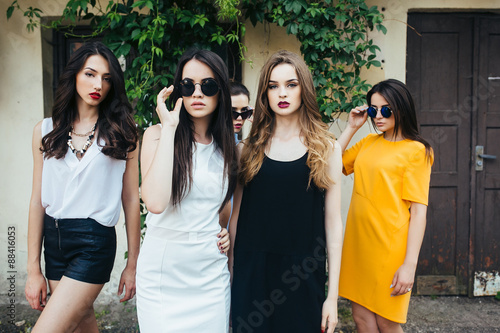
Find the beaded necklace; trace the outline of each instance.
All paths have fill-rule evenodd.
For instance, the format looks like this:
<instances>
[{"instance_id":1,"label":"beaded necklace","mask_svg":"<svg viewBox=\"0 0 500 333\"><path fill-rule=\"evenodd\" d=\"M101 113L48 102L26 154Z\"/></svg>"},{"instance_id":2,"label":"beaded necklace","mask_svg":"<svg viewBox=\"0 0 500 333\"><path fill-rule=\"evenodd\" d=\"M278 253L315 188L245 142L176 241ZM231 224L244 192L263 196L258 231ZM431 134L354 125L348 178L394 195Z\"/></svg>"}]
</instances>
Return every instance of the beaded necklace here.
<instances>
[{"instance_id":1,"label":"beaded necklace","mask_svg":"<svg viewBox=\"0 0 500 333\"><path fill-rule=\"evenodd\" d=\"M92 144L92 140L94 137L96 125L98 123L95 123L92 129L88 132L83 135L74 133L73 131L73 127L71 127L71 129L68 135L68 139L67 144L73 153L78 157L78 153L79 154L81 158ZM90 134L81 150L77 150L73 145L72 141L72 137L71 135L72 133L78 136L84 136L90 133Z\"/></svg>"}]
</instances>

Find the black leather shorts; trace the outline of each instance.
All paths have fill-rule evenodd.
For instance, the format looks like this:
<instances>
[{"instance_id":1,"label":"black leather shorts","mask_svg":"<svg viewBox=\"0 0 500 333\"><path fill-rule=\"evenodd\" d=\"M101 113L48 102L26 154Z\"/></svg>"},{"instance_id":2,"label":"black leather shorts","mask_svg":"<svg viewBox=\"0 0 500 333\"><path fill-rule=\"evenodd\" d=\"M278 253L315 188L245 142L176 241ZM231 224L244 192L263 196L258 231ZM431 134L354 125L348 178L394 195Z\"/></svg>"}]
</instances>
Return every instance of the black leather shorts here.
<instances>
[{"instance_id":1,"label":"black leather shorts","mask_svg":"<svg viewBox=\"0 0 500 333\"><path fill-rule=\"evenodd\" d=\"M47 279L59 281L63 275L76 280L88 283L97 284L103 284L109 281L116 253L116 233L114 227L107 227L90 218L84 219L55 219L45 214L44 221L44 246L45 272Z\"/></svg>"}]
</instances>

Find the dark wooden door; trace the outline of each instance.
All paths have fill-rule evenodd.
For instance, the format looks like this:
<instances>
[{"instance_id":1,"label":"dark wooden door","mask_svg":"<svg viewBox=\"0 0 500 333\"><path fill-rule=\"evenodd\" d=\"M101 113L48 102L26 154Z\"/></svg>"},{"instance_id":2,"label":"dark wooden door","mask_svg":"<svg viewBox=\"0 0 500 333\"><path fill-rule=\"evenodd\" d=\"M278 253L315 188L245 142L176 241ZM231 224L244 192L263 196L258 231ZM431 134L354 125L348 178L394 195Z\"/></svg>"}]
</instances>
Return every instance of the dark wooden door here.
<instances>
[{"instance_id":1,"label":"dark wooden door","mask_svg":"<svg viewBox=\"0 0 500 333\"><path fill-rule=\"evenodd\" d=\"M408 24L416 29L420 35L408 28L407 49L407 84L414 97L423 135L432 145L435 155L435 159L432 171L428 211L427 228L419 259L417 274L417 294L463 294L467 292L469 272L468 261L469 247L470 199L471 115L472 111L468 100L472 96L474 43L473 33L474 21L472 17L465 16L416 13L409 15Z\"/></svg>"},{"instance_id":2,"label":"dark wooden door","mask_svg":"<svg viewBox=\"0 0 500 333\"><path fill-rule=\"evenodd\" d=\"M477 87L477 132L475 146L474 166L475 180L475 219L472 228L474 243L474 279L473 292L474 296L487 295L495 295L500 289L500 163L500 27L500 17L481 17L479 21L479 69Z\"/></svg>"},{"instance_id":3,"label":"dark wooden door","mask_svg":"<svg viewBox=\"0 0 500 333\"><path fill-rule=\"evenodd\" d=\"M479 154L500 156L500 16L460 13L437 14L429 13L409 13L408 24L418 32L408 29L407 48L407 83L415 98L421 129L424 136L432 144L435 153L429 201L427 229L419 259L416 292L420 294L469 294L482 295L500 288L499 268L500 264L500 169L498 159L475 158ZM481 287L488 292L476 292Z\"/></svg>"}]
</instances>

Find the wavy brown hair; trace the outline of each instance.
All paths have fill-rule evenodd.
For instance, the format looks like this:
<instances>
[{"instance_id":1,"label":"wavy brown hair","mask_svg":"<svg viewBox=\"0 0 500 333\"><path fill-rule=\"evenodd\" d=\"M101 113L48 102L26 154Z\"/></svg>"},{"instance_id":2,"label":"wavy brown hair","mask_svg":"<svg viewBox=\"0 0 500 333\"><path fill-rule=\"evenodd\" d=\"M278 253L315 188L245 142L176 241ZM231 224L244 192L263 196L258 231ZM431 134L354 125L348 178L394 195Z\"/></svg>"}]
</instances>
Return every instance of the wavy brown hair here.
<instances>
[{"instance_id":1,"label":"wavy brown hair","mask_svg":"<svg viewBox=\"0 0 500 333\"><path fill-rule=\"evenodd\" d=\"M112 51L101 42L89 42L81 46L78 50L74 52L60 77L55 96L55 100L52 112L53 130L42 138L42 145L41 149L45 154L45 158L54 157L58 159L63 158L66 154L68 149L67 142L68 133L78 113L76 102L76 76L82 69L90 56L99 55L106 59L109 65L111 84L111 88L107 96L99 105L99 113L96 127L98 131L96 143L102 138L104 142L102 153L113 158L123 160L127 159L127 153L136 149L138 134L133 115L133 109L128 100L125 90L124 77L119 63Z\"/></svg>"},{"instance_id":2,"label":"wavy brown hair","mask_svg":"<svg viewBox=\"0 0 500 333\"><path fill-rule=\"evenodd\" d=\"M299 124L305 145L308 150L307 165L310 169L309 186L313 182L319 188L326 190L333 183L328 172L328 162L329 152L333 145L334 139L332 134L328 132L328 127L322 120L316 98L312 75L304 61L294 53L285 50L274 53L262 68L260 77L253 123L248 138L244 142L241 158L239 179L241 183L245 185L249 183L261 168L264 158L275 129L275 115L269 104L268 97L268 90L271 73L275 67L281 64L289 64L295 68L301 91L302 103L298 111L300 115Z\"/></svg>"}]
</instances>

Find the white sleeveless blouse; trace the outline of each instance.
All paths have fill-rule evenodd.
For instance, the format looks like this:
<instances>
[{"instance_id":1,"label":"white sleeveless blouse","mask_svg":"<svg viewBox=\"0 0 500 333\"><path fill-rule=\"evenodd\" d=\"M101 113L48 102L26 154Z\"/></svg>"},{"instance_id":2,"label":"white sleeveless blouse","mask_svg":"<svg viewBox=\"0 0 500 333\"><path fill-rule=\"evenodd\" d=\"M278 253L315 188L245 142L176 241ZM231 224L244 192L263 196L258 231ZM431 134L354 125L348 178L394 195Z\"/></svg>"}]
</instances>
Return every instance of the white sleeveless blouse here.
<instances>
[{"instance_id":1,"label":"white sleeveless blouse","mask_svg":"<svg viewBox=\"0 0 500 333\"><path fill-rule=\"evenodd\" d=\"M115 159L105 155L101 152L102 148L94 141L80 161L68 147L65 157L60 159L52 158L44 159L43 164L41 199L46 214L54 218L91 218L103 225L110 227L117 224L121 210L121 197L126 161ZM52 118L45 118L42 123L42 137L49 133L53 128ZM102 139L99 144L104 144Z\"/></svg>"},{"instance_id":2,"label":"white sleeveless blouse","mask_svg":"<svg viewBox=\"0 0 500 333\"><path fill-rule=\"evenodd\" d=\"M165 211L159 214L148 213L146 220L146 225L169 229L173 231L190 232L199 232L218 233L220 230L218 211L225 197L228 188L227 179L224 179L224 161L213 140L207 145L199 143L195 143L193 149L193 180L191 188L178 205L174 206L170 202Z\"/></svg>"}]
</instances>

